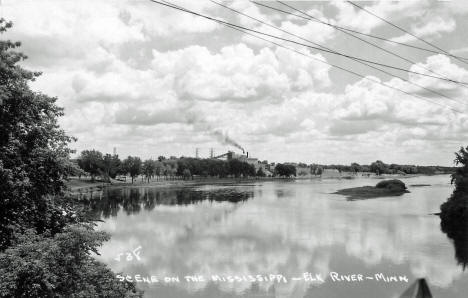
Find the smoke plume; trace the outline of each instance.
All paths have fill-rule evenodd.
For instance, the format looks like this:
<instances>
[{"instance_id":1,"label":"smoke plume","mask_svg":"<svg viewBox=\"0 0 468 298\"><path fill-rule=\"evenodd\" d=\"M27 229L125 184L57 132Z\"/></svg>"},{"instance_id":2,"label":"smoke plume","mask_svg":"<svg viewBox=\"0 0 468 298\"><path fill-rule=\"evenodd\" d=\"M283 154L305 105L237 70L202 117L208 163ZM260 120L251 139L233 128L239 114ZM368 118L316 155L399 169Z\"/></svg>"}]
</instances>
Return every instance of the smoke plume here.
<instances>
[{"instance_id":1,"label":"smoke plume","mask_svg":"<svg viewBox=\"0 0 468 298\"><path fill-rule=\"evenodd\" d=\"M219 142L224 145L230 145L235 147L241 150L245 153L245 151L243 147L237 142L230 137L227 133L222 131L223 130L213 128L210 124L205 121L200 119L196 116L192 114L192 115L187 116L187 121L188 123L193 125L195 129L204 131L208 134L216 138L218 142Z\"/></svg>"},{"instance_id":2,"label":"smoke plume","mask_svg":"<svg viewBox=\"0 0 468 298\"><path fill-rule=\"evenodd\" d=\"M223 144L231 145L243 151L244 154L245 152L244 148L226 134L219 130L214 130L210 133L217 137L218 141Z\"/></svg>"}]
</instances>

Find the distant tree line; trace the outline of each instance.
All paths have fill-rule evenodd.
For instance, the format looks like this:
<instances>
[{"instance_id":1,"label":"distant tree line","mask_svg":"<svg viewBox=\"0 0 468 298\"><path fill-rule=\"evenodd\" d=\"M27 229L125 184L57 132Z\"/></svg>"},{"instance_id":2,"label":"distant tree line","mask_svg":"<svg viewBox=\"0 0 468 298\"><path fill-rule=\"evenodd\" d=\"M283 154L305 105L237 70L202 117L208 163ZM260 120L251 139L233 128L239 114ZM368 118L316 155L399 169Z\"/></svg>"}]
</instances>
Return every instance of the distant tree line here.
<instances>
[{"instance_id":1,"label":"distant tree line","mask_svg":"<svg viewBox=\"0 0 468 298\"><path fill-rule=\"evenodd\" d=\"M163 156L159 156L157 160L150 159L142 161L140 157L134 156L129 156L121 161L118 155L103 154L99 151L95 150L84 150L77 159L77 163L80 169L84 171L78 175L88 174L93 181L97 176L107 181L111 178L114 179L121 175L127 175L132 178L132 182L137 177L141 175L148 179L161 176L170 177L176 176L177 168L177 161L173 158L167 159Z\"/></svg>"},{"instance_id":2,"label":"distant tree line","mask_svg":"<svg viewBox=\"0 0 468 298\"><path fill-rule=\"evenodd\" d=\"M340 172L347 172L356 173L360 172L375 173L376 175L389 174L422 174L426 175L441 174L450 174L455 171L455 167L437 166L421 166L411 165L387 164L380 160L378 160L368 165L361 165L357 163L353 163L350 165L322 165L314 164L310 165L311 171L312 174L319 175L323 172L324 169L336 169Z\"/></svg>"},{"instance_id":3,"label":"distant tree line","mask_svg":"<svg viewBox=\"0 0 468 298\"><path fill-rule=\"evenodd\" d=\"M144 176L147 181L156 177L181 177L185 179L190 179L194 176L207 177L217 177L221 178L228 177L264 177L265 173L262 169L256 170L254 166L240 160L234 159L227 161L212 159L206 159L188 158L184 157L178 158L172 157L168 160L163 156L159 156L157 160L151 159L143 160L136 156L129 156L122 160L116 155L104 154L96 150L83 150L77 160L78 167L94 180L97 176L107 181L111 178L114 179L121 175L127 175L131 177L133 182L136 177L140 176Z\"/></svg>"},{"instance_id":4,"label":"distant tree line","mask_svg":"<svg viewBox=\"0 0 468 298\"><path fill-rule=\"evenodd\" d=\"M195 176L202 177L216 177L220 178L231 177L265 177L266 173L262 166L258 168L248 163L237 159L226 160L210 159L204 159L185 157L177 158L172 155L169 159L160 155L157 160L151 159L143 160L136 156L129 156L121 161L118 155L104 154L96 150L83 150L77 160L77 164L82 172L78 172L78 176L85 173L90 176L93 181L97 176L107 181L121 175L130 176L133 182L136 177L142 176L147 180L163 177L167 179L177 177L185 179L191 179ZM442 173L452 173L456 170L452 167L387 164L378 160L368 165L362 165L355 163L348 165L324 165L314 164L308 165L304 163L295 164L285 163L279 163L267 169L276 177L304 176L309 174L316 175L321 175L325 169L335 169L341 172L355 173L359 172L381 174L423 174L428 175Z\"/></svg>"}]
</instances>

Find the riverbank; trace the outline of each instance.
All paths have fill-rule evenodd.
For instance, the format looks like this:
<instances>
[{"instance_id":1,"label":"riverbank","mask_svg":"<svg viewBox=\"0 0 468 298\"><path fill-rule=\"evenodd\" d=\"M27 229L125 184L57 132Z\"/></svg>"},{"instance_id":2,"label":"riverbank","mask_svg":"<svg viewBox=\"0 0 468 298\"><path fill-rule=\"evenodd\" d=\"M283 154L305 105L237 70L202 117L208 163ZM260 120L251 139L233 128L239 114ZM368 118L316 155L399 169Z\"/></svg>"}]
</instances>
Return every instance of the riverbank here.
<instances>
[{"instance_id":1,"label":"riverbank","mask_svg":"<svg viewBox=\"0 0 468 298\"><path fill-rule=\"evenodd\" d=\"M92 181L87 178L71 178L67 183L68 191L72 193L79 193L97 191L104 189L102 188L125 187L161 187L184 186L208 184L214 185L218 184L237 184L257 182L268 181L294 181L297 179L291 178L265 177L257 177L253 178L198 178L186 180L178 178L167 178L144 180L140 178L135 179L132 184L131 179L127 179L127 181L123 181L111 179L111 181L107 182L98 180Z\"/></svg>"},{"instance_id":2,"label":"riverbank","mask_svg":"<svg viewBox=\"0 0 468 298\"><path fill-rule=\"evenodd\" d=\"M241 178L207 178L197 177L193 179L185 180L178 177L162 177L150 179L149 183L146 179L138 178L132 183L129 177L125 181L112 179L108 182L95 179L94 183L89 177L83 178L71 177L67 183L68 191L72 193L96 191L111 187L144 187L148 186L155 187L184 186L188 185L211 184L234 184L249 183L261 181L285 181L308 180L325 179L323 180L334 179L357 179L366 178L382 180L383 179L390 179L413 178L423 176L436 176L434 175L429 175L414 174L410 175L399 175L363 176L341 177L301 176L293 178L267 177Z\"/></svg>"}]
</instances>

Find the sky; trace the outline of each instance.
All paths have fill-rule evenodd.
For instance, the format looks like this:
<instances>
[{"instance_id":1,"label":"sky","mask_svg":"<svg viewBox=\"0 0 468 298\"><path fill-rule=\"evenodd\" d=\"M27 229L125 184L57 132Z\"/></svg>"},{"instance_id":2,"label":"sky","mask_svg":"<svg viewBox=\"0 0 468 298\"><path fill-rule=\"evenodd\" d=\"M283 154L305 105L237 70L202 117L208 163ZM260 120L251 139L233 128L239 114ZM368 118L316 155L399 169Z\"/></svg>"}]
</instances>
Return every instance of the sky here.
<instances>
[{"instance_id":1,"label":"sky","mask_svg":"<svg viewBox=\"0 0 468 298\"><path fill-rule=\"evenodd\" d=\"M195 156L196 147L201 157L207 157L212 147L217 154L240 150L225 141L233 139L255 157L272 162L299 162L329 164L371 163L376 160L392 163L427 165L452 165L455 151L468 144L468 87L426 76L390 69L384 74L347 58L277 39L276 45L205 19L153 3L148 0L94 1L48 0L34 1L2 0L0 14L15 25L0 38L22 41L22 50L29 58L23 63L26 68L44 73L30 86L35 90L57 98L66 113L59 121L65 132L79 139L70 146L78 151L93 148L109 154L115 149L120 156L136 155L146 159L160 156ZM468 64L442 54L438 50L343 1L290 1L286 3L322 21L357 31L432 50L424 51L358 35L388 51L381 50L323 24L275 11L245 0L223 1L223 4L294 34L296 37L235 13L210 1L176 0L175 4L218 19L305 44L299 37L348 55L412 71L468 83ZM468 58L468 1L407 0L403 1L357 1L359 5L454 55ZM260 2L290 11L287 7L274 1ZM334 66L356 72L357 76ZM387 52L401 55L405 60Z\"/></svg>"}]
</instances>

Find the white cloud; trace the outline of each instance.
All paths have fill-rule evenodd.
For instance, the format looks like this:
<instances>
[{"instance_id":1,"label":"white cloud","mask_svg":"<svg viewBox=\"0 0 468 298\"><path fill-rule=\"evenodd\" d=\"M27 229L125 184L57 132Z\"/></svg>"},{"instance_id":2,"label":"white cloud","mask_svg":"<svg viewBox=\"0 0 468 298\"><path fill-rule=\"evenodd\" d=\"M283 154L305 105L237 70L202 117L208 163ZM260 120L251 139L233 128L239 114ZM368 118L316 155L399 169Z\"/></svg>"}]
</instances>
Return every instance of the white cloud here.
<instances>
[{"instance_id":1,"label":"white cloud","mask_svg":"<svg viewBox=\"0 0 468 298\"><path fill-rule=\"evenodd\" d=\"M454 19L450 18L444 18L440 16L435 17L430 19L430 21L424 24L417 26L411 26L411 33L421 38L431 37L429 39L440 37L442 33L448 33L454 31L456 27L456 23ZM401 42L403 43L416 40L416 38L409 34L406 34L401 36L390 39L397 42Z\"/></svg>"},{"instance_id":2,"label":"white cloud","mask_svg":"<svg viewBox=\"0 0 468 298\"><path fill-rule=\"evenodd\" d=\"M374 158L375 152L400 152L399 158L432 160L433 156L411 154L412 145L442 146L444 151L436 159L450 162L453 142L467 139L468 119L445 108L366 80L341 81L322 55L297 47L305 56L265 43L255 43L240 36L232 36L230 29L145 2L105 1L79 3L70 1L14 2L6 1L3 6L5 17L13 19L15 26L6 37L23 41L25 51L31 58L26 66L45 72L33 85L35 89L59 98L59 104L65 107L66 115L61 122L68 131L79 138L77 149L93 146L109 151L115 143L127 153L149 156L155 147L163 154L190 154L197 145L216 146L216 139L209 135L210 130L226 131L232 137L269 159L311 160L316 157L323 161L341 158L346 162L351 158L362 161ZM460 19L452 19L446 10L438 17L430 18L423 11L429 7L426 1L399 3L385 1L373 4L368 8L382 16L398 21L403 17L402 11L412 12L404 21L413 21L418 34L449 33ZM235 1L229 5L309 39L335 47L346 46L329 27L266 11L243 1ZM382 24L347 4L335 2L338 13L335 20L324 17L331 9L317 9L317 5L307 8L309 13L321 19L370 32ZM413 71L426 72L423 67L456 80L468 81L467 71L444 56L436 55L410 67ZM453 84L410 74L409 80L463 102L468 95L465 89ZM384 83L444 105L452 105L466 112L465 106L433 94L398 79L379 79ZM181 4L209 14L245 22L245 18L236 18L208 1L199 2L188 1ZM336 148L347 147L355 140L360 142L359 150L342 157ZM258 29L292 38L271 28L254 24ZM329 60L346 67L341 61Z\"/></svg>"},{"instance_id":3,"label":"white cloud","mask_svg":"<svg viewBox=\"0 0 468 298\"><path fill-rule=\"evenodd\" d=\"M379 1L375 2L371 5L364 5L362 2L357 4L370 11L376 15L384 19L390 19L394 21L404 16L406 18L420 16L423 14L429 3L427 0L418 0L414 1ZM330 3L338 9L337 20L337 24L341 26L358 30L365 33L369 33L374 29L386 23L364 11L359 9L344 1L337 0Z\"/></svg>"},{"instance_id":4,"label":"white cloud","mask_svg":"<svg viewBox=\"0 0 468 298\"><path fill-rule=\"evenodd\" d=\"M181 99L226 100L280 100L285 93L293 89L306 90L316 86L324 86L329 85L328 66L307 58L287 52L281 48L273 52L270 48L262 48L257 54L250 48L243 44L221 48L219 53L212 53L204 47L194 46L180 50L162 53L157 51L153 51L154 59L152 65L158 76L172 75L174 82L174 90ZM317 59L324 59L320 56L316 55Z\"/></svg>"}]
</instances>

